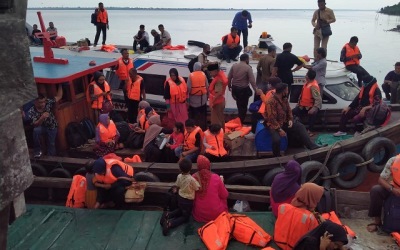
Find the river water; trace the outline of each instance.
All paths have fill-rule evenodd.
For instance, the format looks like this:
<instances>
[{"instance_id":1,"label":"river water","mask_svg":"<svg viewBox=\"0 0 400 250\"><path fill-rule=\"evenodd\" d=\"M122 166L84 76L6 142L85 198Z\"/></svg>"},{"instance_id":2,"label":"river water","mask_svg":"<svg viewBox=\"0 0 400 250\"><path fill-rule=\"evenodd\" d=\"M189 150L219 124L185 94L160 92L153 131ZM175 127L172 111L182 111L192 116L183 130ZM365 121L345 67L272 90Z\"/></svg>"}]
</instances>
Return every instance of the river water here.
<instances>
[{"instance_id":1,"label":"river water","mask_svg":"<svg viewBox=\"0 0 400 250\"><path fill-rule=\"evenodd\" d=\"M137 32L140 24L146 25L146 30L150 33L150 29L157 29L158 24L162 23L167 31L171 33L173 45L186 44L187 40L198 40L214 45L221 42L221 37L229 32L231 22L236 11L228 10L218 10L212 11L193 10L109 10L110 29L108 33L107 43L132 45L132 38ZM351 36L359 36L359 46L363 56L361 63L381 84L387 72L394 69L394 63L400 60L400 33L385 31L395 27L400 23L399 17L378 14L373 11L339 10L335 12L337 21L332 26L333 33L328 44L328 60L339 60L341 49ZM282 47L283 43L290 41L293 45L293 53L300 55L308 55L312 58L313 40L311 21L313 10L259 10L251 12L253 20L253 28L249 30L249 44L257 44L258 37L264 30L272 35L277 46ZM91 10L41 10L45 23L53 21L58 30L59 34L66 37L68 41L75 41L87 37L93 42L96 28L90 23ZM31 24L38 23L37 10L27 10L27 22Z\"/></svg>"}]
</instances>

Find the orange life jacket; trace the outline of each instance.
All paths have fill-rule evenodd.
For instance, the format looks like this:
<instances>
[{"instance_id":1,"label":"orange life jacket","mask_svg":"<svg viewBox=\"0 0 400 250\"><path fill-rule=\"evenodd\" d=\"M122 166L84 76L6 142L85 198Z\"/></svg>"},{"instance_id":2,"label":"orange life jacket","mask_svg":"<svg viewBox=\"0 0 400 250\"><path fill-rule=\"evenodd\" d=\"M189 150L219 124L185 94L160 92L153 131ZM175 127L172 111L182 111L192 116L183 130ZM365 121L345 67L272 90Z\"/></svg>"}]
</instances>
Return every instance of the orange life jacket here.
<instances>
[{"instance_id":1,"label":"orange life jacket","mask_svg":"<svg viewBox=\"0 0 400 250\"><path fill-rule=\"evenodd\" d=\"M200 237L208 249L213 250L225 250L227 247L230 239L231 233L231 224L230 220L231 216L228 212L223 212L214 220L209 222L197 230Z\"/></svg>"},{"instance_id":2,"label":"orange life jacket","mask_svg":"<svg viewBox=\"0 0 400 250\"><path fill-rule=\"evenodd\" d=\"M186 151L192 149L195 147L196 139L197 132L198 133L200 133L200 136L203 137L203 133L200 127L196 126L192 132L190 133L189 134L186 130L185 132L184 147L185 152ZM202 144L202 143L203 142L199 143Z\"/></svg>"},{"instance_id":3,"label":"orange life jacket","mask_svg":"<svg viewBox=\"0 0 400 250\"><path fill-rule=\"evenodd\" d=\"M170 78L166 81L169 83L170 91L170 97L171 95L170 103L182 103L186 102L187 96L187 86L185 80L181 77L179 75L179 79L181 82L182 83L178 85ZM164 88L166 84L167 83L164 83Z\"/></svg>"},{"instance_id":4,"label":"orange life jacket","mask_svg":"<svg viewBox=\"0 0 400 250\"><path fill-rule=\"evenodd\" d=\"M281 249L286 250L293 249L298 240L308 232L318 226L318 222L313 213L305 209L295 207L290 204L281 204L278 209L278 217L275 225L274 234L274 241Z\"/></svg>"},{"instance_id":5,"label":"orange life jacket","mask_svg":"<svg viewBox=\"0 0 400 250\"><path fill-rule=\"evenodd\" d=\"M222 128L219 133L217 135L213 135L209 130L205 131L204 134L207 144L208 144L216 149L207 148L206 147L205 152L218 157L223 157L221 156L227 155L227 152L223 145L224 139L224 132Z\"/></svg>"},{"instance_id":6,"label":"orange life jacket","mask_svg":"<svg viewBox=\"0 0 400 250\"><path fill-rule=\"evenodd\" d=\"M345 57L349 57L355 55L360 54L360 50L359 50L358 46L355 46L354 50L347 42L344 47L346 50L346 52ZM345 62L345 66L354 65L358 65L360 64L360 60L356 57L354 57L354 58L350 60Z\"/></svg>"},{"instance_id":7,"label":"orange life jacket","mask_svg":"<svg viewBox=\"0 0 400 250\"><path fill-rule=\"evenodd\" d=\"M200 71L193 71L189 76L189 77L191 80L191 90L190 95L196 95L198 96L203 95L207 93L206 86L206 84L205 84L207 80L205 75L204 72Z\"/></svg>"},{"instance_id":8,"label":"orange life jacket","mask_svg":"<svg viewBox=\"0 0 400 250\"><path fill-rule=\"evenodd\" d=\"M258 113L263 114L265 113L266 103L273 95L275 93L275 89L274 89L267 91L267 93L265 95L264 101L262 102L258 111Z\"/></svg>"},{"instance_id":9,"label":"orange life jacket","mask_svg":"<svg viewBox=\"0 0 400 250\"><path fill-rule=\"evenodd\" d=\"M87 185L85 177L80 175L74 175L72 181L69 192L67 197L66 206L67 207L80 208L84 208L85 206L85 201Z\"/></svg>"},{"instance_id":10,"label":"orange life jacket","mask_svg":"<svg viewBox=\"0 0 400 250\"><path fill-rule=\"evenodd\" d=\"M355 233L351 228L347 226L342 224L340 220L336 214L335 211L332 211L328 213L324 213L320 215L326 220L329 220L341 226L345 229L346 233L353 238L356 238L356 234Z\"/></svg>"},{"instance_id":11,"label":"orange life jacket","mask_svg":"<svg viewBox=\"0 0 400 250\"><path fill-rule=\"evenodd\" d=\"M106 10L105 9L102 11L99 9L97 16L97 21L98 23L102 23L107 24L108 22L108 15Z\"/></svg>"},{"instance_id":12,"label":"orange life jacket","mask_svg":"<svg viewBox=\"0 0 400 250\"><path fill-rule=\"evenodd\" d=\"M117 177L114 176L111 171L111 167L114 165L118 165L128 176L133 177L134 173L134 171L133 167L121 161L113 159L105 159L106 165L106 171L104 175L99 174L95 173L95 177L97 181L105 184L112 184L117 181Z\"/></svg>"},{"instance_id":13,"label":"orange life jacket","mask_svg":"<svg viewBox=\"0 0 400 250\"><path fill-rule=\"evenodd\" d=\"M124 160L124 162L128 163L141 162L142 162L142 161L139 155L133 155L132 158L126 157Z\"/></svg>"},{"instance_id":14,"label":"orange life jacket","mask_svg":"<svg viewBox=\"0 0 400 250\"><path fill-rule=\"evenodd\" d=\"M141 84L143 80L143 79L141 76L137 75L137 77L135 81L133 83L132 80L129 76L126 83L127 85L127 97L132 100L139 101L140 101L141 93Z\"/></svg>"},{"instance_id":15,"label":"orange life jacket","mask_svg":"<svg viewBox=\"0 0 400 250\"><path fill-rule=\"evenodd\" d=\"M86 97L88 103L91 103L91 108L96 109L101 109L103 104L104 98L104 96L99 96L98 95L102 94L103 92L101 88L97 85L95 81L94 81L90 83L89 86L92 85L94 90L94 95L95 95L98 96L97 99L93 101L91 99L89 91L89 87L87 88ZM107 81L105 81L104 84L104 88L105 92L110 92L110 87ZM111 96L109 94L105 97L111 102Z\"/></svg>"},{"instance_id":16,"label":"orange life jacket","mask_svg":"<svg viewBox=\"0 0 400 250\"><path fill-rule=\"evenodd\" d=\"M398 188L400 188L400 154L398 155L397 155L393 163L390 168L392 175L393 180L392 180L391 184L397 187Z\"/></svg>"},{"instance_id":17,"label":"orange life jacket","mask_svg":"<svg viewBox=\"0 0 400 250\"><path fill-rule=\"evenodd\" d=\"M314 87L318 89L319 91L319 87L318 84L316 80L311 81L313 82L305 83L303 86L302 91L300 96L299 105L303 107L313 107L315 101L312 94L311 87Z\"/></svg>"},{"instance_id":18,"label":"orange life jacket","mask_svg":"<svg viewBox=\"0 0 400 250\"><path fill-rule=\"evenodd\" d=\"M222 37L222 42L226 36L227 38L226 45L229 46L233 44L239 44L240 42L240 36L238 35L236 35L234 39L233 37L230 33Z\"/></svg>"},{"instance_id":19,"label":"orange life jacket","mask_svg":"<svg viewBox=\"0 0 400 250\"><path fill-rule=\"evenodd\" d=\"M248 245L252 245L260 247L265 247L271 240L271 236L262 229L259 225L246 215L238 214L232 214L231 219L232 236L238 241Z\"/></svg>"},{"instance_id":20,"label":"orange life jacket","mask_svg":"<svg viewBox=\"0 0 400 250\"><path fill-rule=\"evenodd\" d=\"M130 58L128 58L129 62L128 64L125 64L122 57L118 59L118 68L115 72L118 76L120 80L127 80L129 77L129 70L133 68L134 68L133 60Z\"/></svg>"},{"instance_id":21,"label":"orange life jacket","mask_svg":"<svg viewBox=\"0 0 400 250\"><path fill-rule=\"evenodd\" d=\"M210 106L214 106L216 104L224 103L225 101L225 94L226 88L228 84L228 80L226 77L224 72L223 71L219 71L217 76L213 79L209 87L209 104ZM215 89L215 85L217 82L221 82L222 84L222 95L221 95L214 100L215 94L216 96Z\"/></svg>"},{"instance_id":22,"label":"orange life jacket","mask_svg":"<svg viewBox=\"0 0 400 250\"><path fill-rule=\"evenodd\" d=\"M392 232L391 235L393 239L394 239L398 246L399 245L400 247L400 233L398 232Z\"/></svg>"},{"instance_id":23,"label":"orange life jacket","mask_svg":"<svg viewBox=\"0 0 400 250\"><path fill-rule=\"evenodd\" d=\"M225 131L232 131L239 130L242 126L242 125L241 121L239 117L236 118L231 120L225 123Z\"/></svg>"},{"instance_id":24,"label":"orange life jacket","mask_svg":"<svg viewBox=\"0 0 400 250\"><path fill-rule=\"evenodd\" d=\"M112 140L114 140L117 134L117 129L115 124L111 119L110 122L107 128L102 124L100 122L97 126L99 130L100 134L100 141L104 143L106 143Z\"/></svg>"},{"instance_id":25,"label":"orange life jacket","mask_svg":"<svg viewBox=\"0 0 400 250\"><path fill-rule=\"evenodd\" d=\"M375 82L371 88L369 92L369 99L370 105L372 105L374 101L374 96L375 92L378 87L378 84ZM359 95L359 99L361 100L362 98L365 87L363 87L365 86L361 87Z\"/></svg>"}]
</instances>

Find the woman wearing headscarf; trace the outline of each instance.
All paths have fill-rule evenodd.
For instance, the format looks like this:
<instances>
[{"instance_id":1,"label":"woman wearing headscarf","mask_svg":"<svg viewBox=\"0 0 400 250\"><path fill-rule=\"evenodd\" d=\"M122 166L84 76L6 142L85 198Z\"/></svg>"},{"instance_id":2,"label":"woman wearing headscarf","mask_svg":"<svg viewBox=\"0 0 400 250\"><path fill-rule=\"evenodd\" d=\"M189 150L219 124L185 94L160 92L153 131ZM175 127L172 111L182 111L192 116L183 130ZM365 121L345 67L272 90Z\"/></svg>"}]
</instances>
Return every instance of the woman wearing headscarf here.
<instances>
[{"instance_id":1,"label":"woman wearing headscarf","mask_svg":"<svg viewBox=\"0 0 400 250\"><path fill-rule=\"evenodd\" d=\"M195 220L199 222L208 222L215 219L223 212L228 210L227 204L228 192L223 182L220 177L216 174L210 171L211 164L208 158L200 154L197 159L197 164L198 172L192 175L199 182L201 187L196 193L194 202L193 207L192 214Z\"/></svg>"},{"instance_id":2,"label":"woman wearing headscarf","mask_svg":"<svg viewBox=\"0 0 400 250\"><path fill-rule=\"evenodd\" d=\"M145 161L148 162L158 162L160 161L162 157L162 153L163 153L156 144L155 141L157 137L160 133L168 134L172 134L172 130L161 127L161 123L160 116L158 115L153 115L155 116L151 116L148 120L150 126L149 127L146 131L144 139L143 148L145 156Z\"/></svg>"},{"instance_id":3,"label":"woman wearing headscarf","mask_svg":"<svg viewBox=\"0 0 400 250\"><path fill-rule=\"evenodd\" d=\"M293 249L296 250L339 250L344 249L343 246L347 244L348 240L346 232L343 227L337 224L327 220L311 231L305 235L298 241Z\"/></svg>"},{"instance_id":4,"label":"woman wearing headscarf","mask_svg":"<svg viewBox=\"0 0 400 250\"><path fill-rule=\"evenodd\" d=\"M276 175L271 186L270 197L270 201L272 209L273 214L277 217L279 205L283 203L290 203L294 197L296 193L300 188L301 182L301 168L299 163L294 160L290 160L285 166L285 171L281 173Z\"/></svg>"},{"instance_id":5,"label":"woman wearing headscarf","mask_svg":"<svg viewBox=\"0 0 400 250\"><path fill-rule=\"evenodd\" d=\"M225 130L225 119L224 115L225 103L225 95L226 89L228 85L228 79L224 72L220 68L218 64L210 64L207 68L213 78L212 82L210 83L209 90L209 106L211 110L211 124L219 124Z\"/></svg>"},{"instance_id":6,"label":"woman wearing headscarf","mask_svg":"<svg viewBox=\"0 0 400 250\"><path fill-rule=\"evenodd\" d=\"M110 119L108 114L101 114L99 117L99 122L96 128L96 135L95 139L96 145L94 148L94 152L100 157L113 152L117 149L123 147L123 145L119 145L118 142L120 135L118 131L114 122Z\"/></svg>"},{"instance_id":7,"label":"woman wearing headscarf","mask_svg":"<svg viewBox=\"0 0 400 250\"><path fill-rule=\"evenodd\" d=\"M180 122L184 123L188 118L187 104L188 96L187 86L185 80L181 77L180 77L176 68L171 68L169 72L170 78L168 78L164 84L164 98L166 102L168 118L176 122Z\"/></svg>"},{"instance_id":8,"label":"woman wearing headscarf","mask_svg":"<svg viewBox=\"0 0 400 250\"><path fill-rule=\"evenodd\" d=\"M96 118L98 117L99 113L108 113L110 112L112 108L111 93L111 89L104 76L102 72L96 71L93 76L94 81L90 83L86 93L86 96L87 100L90 104L91 108L95 110ZM103 105L105 102L107 106L103 107Z\"/></svg>"},{"instance_id":9,"label":"woman wearing headscarf","mask_svg":"<svg viewBox=\"0 0 400 250\"><path fill-rule=\"evenodd\" d=\"M150 104L146 101L143 100L139 102L138 109L137 123L139 123L140 119L144 114L145 116L145 109L148 107L150 107Z\"/></svg>"},{"instance_id":10,"label":"woman wearing headscarf","mask_svg":"<svg viewBox=\"0 0 400 250\"><path fill-rule=\"evenodd\" d=\"M190 74L188 78L187 85L189 96L189 117L195 121L196 125L200 126L202 130L207 130L207 96L208 82L207 78L205 74L202 70L202 64L199 62L195 62L193 69L194 71Z\"/></svg>"}]
</instances>

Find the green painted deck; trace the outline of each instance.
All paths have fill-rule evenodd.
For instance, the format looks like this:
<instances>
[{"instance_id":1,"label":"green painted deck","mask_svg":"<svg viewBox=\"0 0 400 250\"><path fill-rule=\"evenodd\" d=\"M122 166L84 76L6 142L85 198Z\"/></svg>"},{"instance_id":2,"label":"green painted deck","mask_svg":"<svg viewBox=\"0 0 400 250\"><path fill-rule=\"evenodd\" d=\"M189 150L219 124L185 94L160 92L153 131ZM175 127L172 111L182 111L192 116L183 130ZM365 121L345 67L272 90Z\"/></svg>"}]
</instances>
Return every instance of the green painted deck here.
<instances>
[{"instance_id":1,"label":"green painted deck","mask_svg":"<svg viewBox=\"0 0 400 250\"><path fill-rule=\"evenodd\" d=\"M79 249L90 250L107 249L112 250L121 249L133 249L137 250L146 249L186 249L207 249L197 234L197 229L203 225L192 220L188 223L171 230L169 236L163 236L159 222L162 212L158 211L108 210L98 210L74 209L57 206L28 205L27 213L15 221L10 227L8 233L8 249L58 249L65 249L72 250ZM267 232L272 236L275 220L271 212L251 212L246 214L261 226ZM231 240L227 249L259 249ZM275 244L271 243L268 245L278 249Z\"/></svg>"}]
</instances>

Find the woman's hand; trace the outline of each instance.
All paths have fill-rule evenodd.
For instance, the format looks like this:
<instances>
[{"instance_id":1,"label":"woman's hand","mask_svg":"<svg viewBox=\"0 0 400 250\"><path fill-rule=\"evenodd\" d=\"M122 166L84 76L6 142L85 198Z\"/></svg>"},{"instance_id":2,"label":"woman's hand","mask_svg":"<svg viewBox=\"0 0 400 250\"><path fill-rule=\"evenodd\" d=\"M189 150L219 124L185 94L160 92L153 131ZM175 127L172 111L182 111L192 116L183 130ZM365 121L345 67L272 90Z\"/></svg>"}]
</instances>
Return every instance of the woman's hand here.
<instances>
[{"instance_id":1,"label":"woman's hand","mask_svg":"<svg viewBox=\"0 0 400 250\"><path fill-rule=\"evenodd\" d=\"M326 250L330 243L331 243L331 239L329 239L333 236L331 233L330 235L328 231L326 231L323 236L320 237L320 250Z\"/></svg>"}]
</instances>

